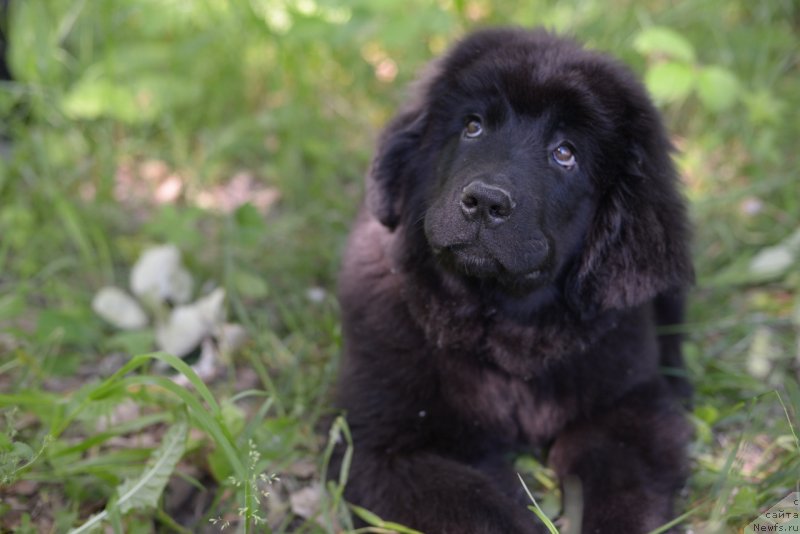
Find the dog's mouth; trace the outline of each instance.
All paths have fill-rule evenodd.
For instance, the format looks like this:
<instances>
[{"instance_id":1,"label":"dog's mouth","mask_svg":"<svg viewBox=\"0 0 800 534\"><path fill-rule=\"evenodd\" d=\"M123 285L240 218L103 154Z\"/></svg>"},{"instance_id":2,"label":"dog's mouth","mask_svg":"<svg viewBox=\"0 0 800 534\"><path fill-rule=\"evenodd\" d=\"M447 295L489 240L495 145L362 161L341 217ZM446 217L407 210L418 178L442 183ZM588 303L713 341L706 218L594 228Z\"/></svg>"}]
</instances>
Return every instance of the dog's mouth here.
<instances>
[{"instance_id":1,"label":"dog's mouth","mask_svg":"<svg viewBox=\"0 0 800 534\"><path fill-rule=\"evenodd\" d=\"M487 280L495 280L504 286L516 288L529 288L543 284L547 278L547 267L545 262L533 267L527 266L523 268L509 266L488 252L476 246L459 244L441 248L434 248L434 254L445 267L458 272L469 277Z\"/></svg>"}]
</instances>

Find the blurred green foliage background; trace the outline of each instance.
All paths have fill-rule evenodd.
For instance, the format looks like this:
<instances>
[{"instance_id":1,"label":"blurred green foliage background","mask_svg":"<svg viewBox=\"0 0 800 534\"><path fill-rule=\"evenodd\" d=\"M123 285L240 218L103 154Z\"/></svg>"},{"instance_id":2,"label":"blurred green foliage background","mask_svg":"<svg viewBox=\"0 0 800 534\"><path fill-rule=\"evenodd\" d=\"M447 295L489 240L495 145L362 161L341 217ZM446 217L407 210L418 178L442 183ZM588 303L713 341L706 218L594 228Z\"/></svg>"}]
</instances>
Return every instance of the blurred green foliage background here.
<instances>
[{"instance_id":1,"label":"blurred green foliage background","mask_svg":"<svg viewBox=\"0 0 800 534\"><path fill-rule=\"evenodd\" d=\"M698 278L686 331L689 370L696 385L694 475L684 498L690 528L705 532L745 526L759 510L797 489L800 338L800 188L798 184L800 6L793 0L651 0L488 1L479 0L12 0L3 29L12 78L0 86L0 421L0 530L63 532L105 508L112 528L127 531L218 529L222 519L238 529L333 531L348 526L348 513L334 491L319 491L329 391L337 368L339 333L334 287L340 249L362 193L363 177L379 130L392 115L423 65L469 29L495 24L545 25L619 57L640 73L664 113L675 143L696 229L694 244ZM151 388L108 389L109 375L134 355L152 350L152 332L117 333L96 316L89 305L96 290L108 283L126 287L129 268L146 246L162 243L175 243L197 279L207 281L198 294L218 285L227 291L229 316L246 327L252 341L228 363L227 377L210 386L222 407L208 423L182 399ZM184 410L189 410L189 441L164 495L123 514L114 505L120 483L142 472L161 439L135 439L181 425ZM214 424L251 474L280 474L270 496L254 507L248 487L259 488L230 466ZM180 480L190 487L195 514L178 513L174 500ZM552 480L547 470L531 461L520 464L542 492ZM315 508L307 513L292 500L305 490ZM544 496L545 511L557 515L557 491ZM236 397L244 382L261 402ZM120 409L132 402L136 413L117 424ZM253 509L260 507L268 525L259 524ZM157 365L133 371L158 375Z\"/></svg>"}]
</instances>

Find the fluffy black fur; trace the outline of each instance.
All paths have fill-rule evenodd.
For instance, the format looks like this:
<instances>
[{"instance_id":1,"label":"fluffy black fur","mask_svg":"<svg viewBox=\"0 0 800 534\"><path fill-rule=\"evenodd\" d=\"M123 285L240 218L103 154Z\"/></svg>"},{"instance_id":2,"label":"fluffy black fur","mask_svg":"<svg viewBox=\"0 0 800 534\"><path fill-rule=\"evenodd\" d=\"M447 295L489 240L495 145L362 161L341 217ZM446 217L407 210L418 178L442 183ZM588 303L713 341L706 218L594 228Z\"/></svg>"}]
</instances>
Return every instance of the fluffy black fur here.
<instances>
[{"instance_id":1,"label":"fluffy black fur","mask_svg":"<svg viewBox=\"0 0 800 534\"><path fill-rule=\"evenodd\" d=\"M644 533L671 519L673 496L685 480L685 445L691 433L679 403L690 391L681 377L680 341L675 334L660 335L658 327L682 321L683 293L692 280L685 204L678 190L667 134L641 83L620 63L548 32L497 28L470 35L427 70L409 103L384 130L368 179L367 205L353 226L339 282L346 352L337 396L352 431L355 447L346 497L387 519L433 534L544 532L528 509L509 462L518 451L542 452L562 480L576 480L583 502L582 532Z\"/></svg>"}]
</instances>

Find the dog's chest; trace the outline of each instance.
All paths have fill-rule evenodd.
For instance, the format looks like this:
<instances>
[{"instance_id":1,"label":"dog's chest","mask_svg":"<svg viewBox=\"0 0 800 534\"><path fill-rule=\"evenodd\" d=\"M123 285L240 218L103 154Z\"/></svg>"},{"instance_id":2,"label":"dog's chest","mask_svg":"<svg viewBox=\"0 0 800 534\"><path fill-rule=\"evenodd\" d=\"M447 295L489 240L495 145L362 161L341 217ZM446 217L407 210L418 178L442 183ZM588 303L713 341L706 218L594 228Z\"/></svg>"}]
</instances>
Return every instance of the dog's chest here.
<instances>
[{"instance_id":1,"label":"dog's chest","mask_svg":"<svg viewBox=\"0 0 800 534\"><path fill-rule=\"evenodd\" d=\"M528 381L512 376L488 366L462 363L447 370L441 378L441 386L445 402L467 425L481 427L494 433L500 433L505 439L537 444L549 439L562 427L569 416L569 407L564 404L563 400L559 402L546 388L537 387L541 380Z\"/></svg>"}]
</instances>

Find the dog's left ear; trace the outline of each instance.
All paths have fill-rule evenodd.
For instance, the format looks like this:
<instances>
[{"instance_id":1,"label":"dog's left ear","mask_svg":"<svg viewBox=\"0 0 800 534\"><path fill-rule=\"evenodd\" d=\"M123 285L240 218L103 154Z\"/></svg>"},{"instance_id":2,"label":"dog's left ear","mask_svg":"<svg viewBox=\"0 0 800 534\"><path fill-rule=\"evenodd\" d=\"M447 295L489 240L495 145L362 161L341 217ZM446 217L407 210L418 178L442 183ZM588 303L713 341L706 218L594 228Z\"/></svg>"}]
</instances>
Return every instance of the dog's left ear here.
<instances>
[{"instance_id":1,"label":"dog's left ear","mask_svg":"<svg viewBox=\"0 0 800 534\"><path fill-rule=\"evenodd\" d=\"M568 297L576 308L593 310L630 308L648 300L661 292L688 287L695 280L690 256L690 234L685 202L678 188L678 179L671 160L669 144L665 136L651 135L650 146L634 143L630 145L624 170L603 190L582 257L572 278Z\"/></svg>"},{"instance_id":2,"label":"dog's left ear","mask_svg":"<svg viewBox=\"0 0 800 534\"><path fill-rule=\"evenodd\" d=\"M382 132L367 178L367 206L373 214L383 225L392 230L399 224L409 187L408 182L413 179L412 170L414 157L418 152L421 136L425 122L425 114L420 107L415 106L398 114Z\"/></svg>"}]
</instances>

